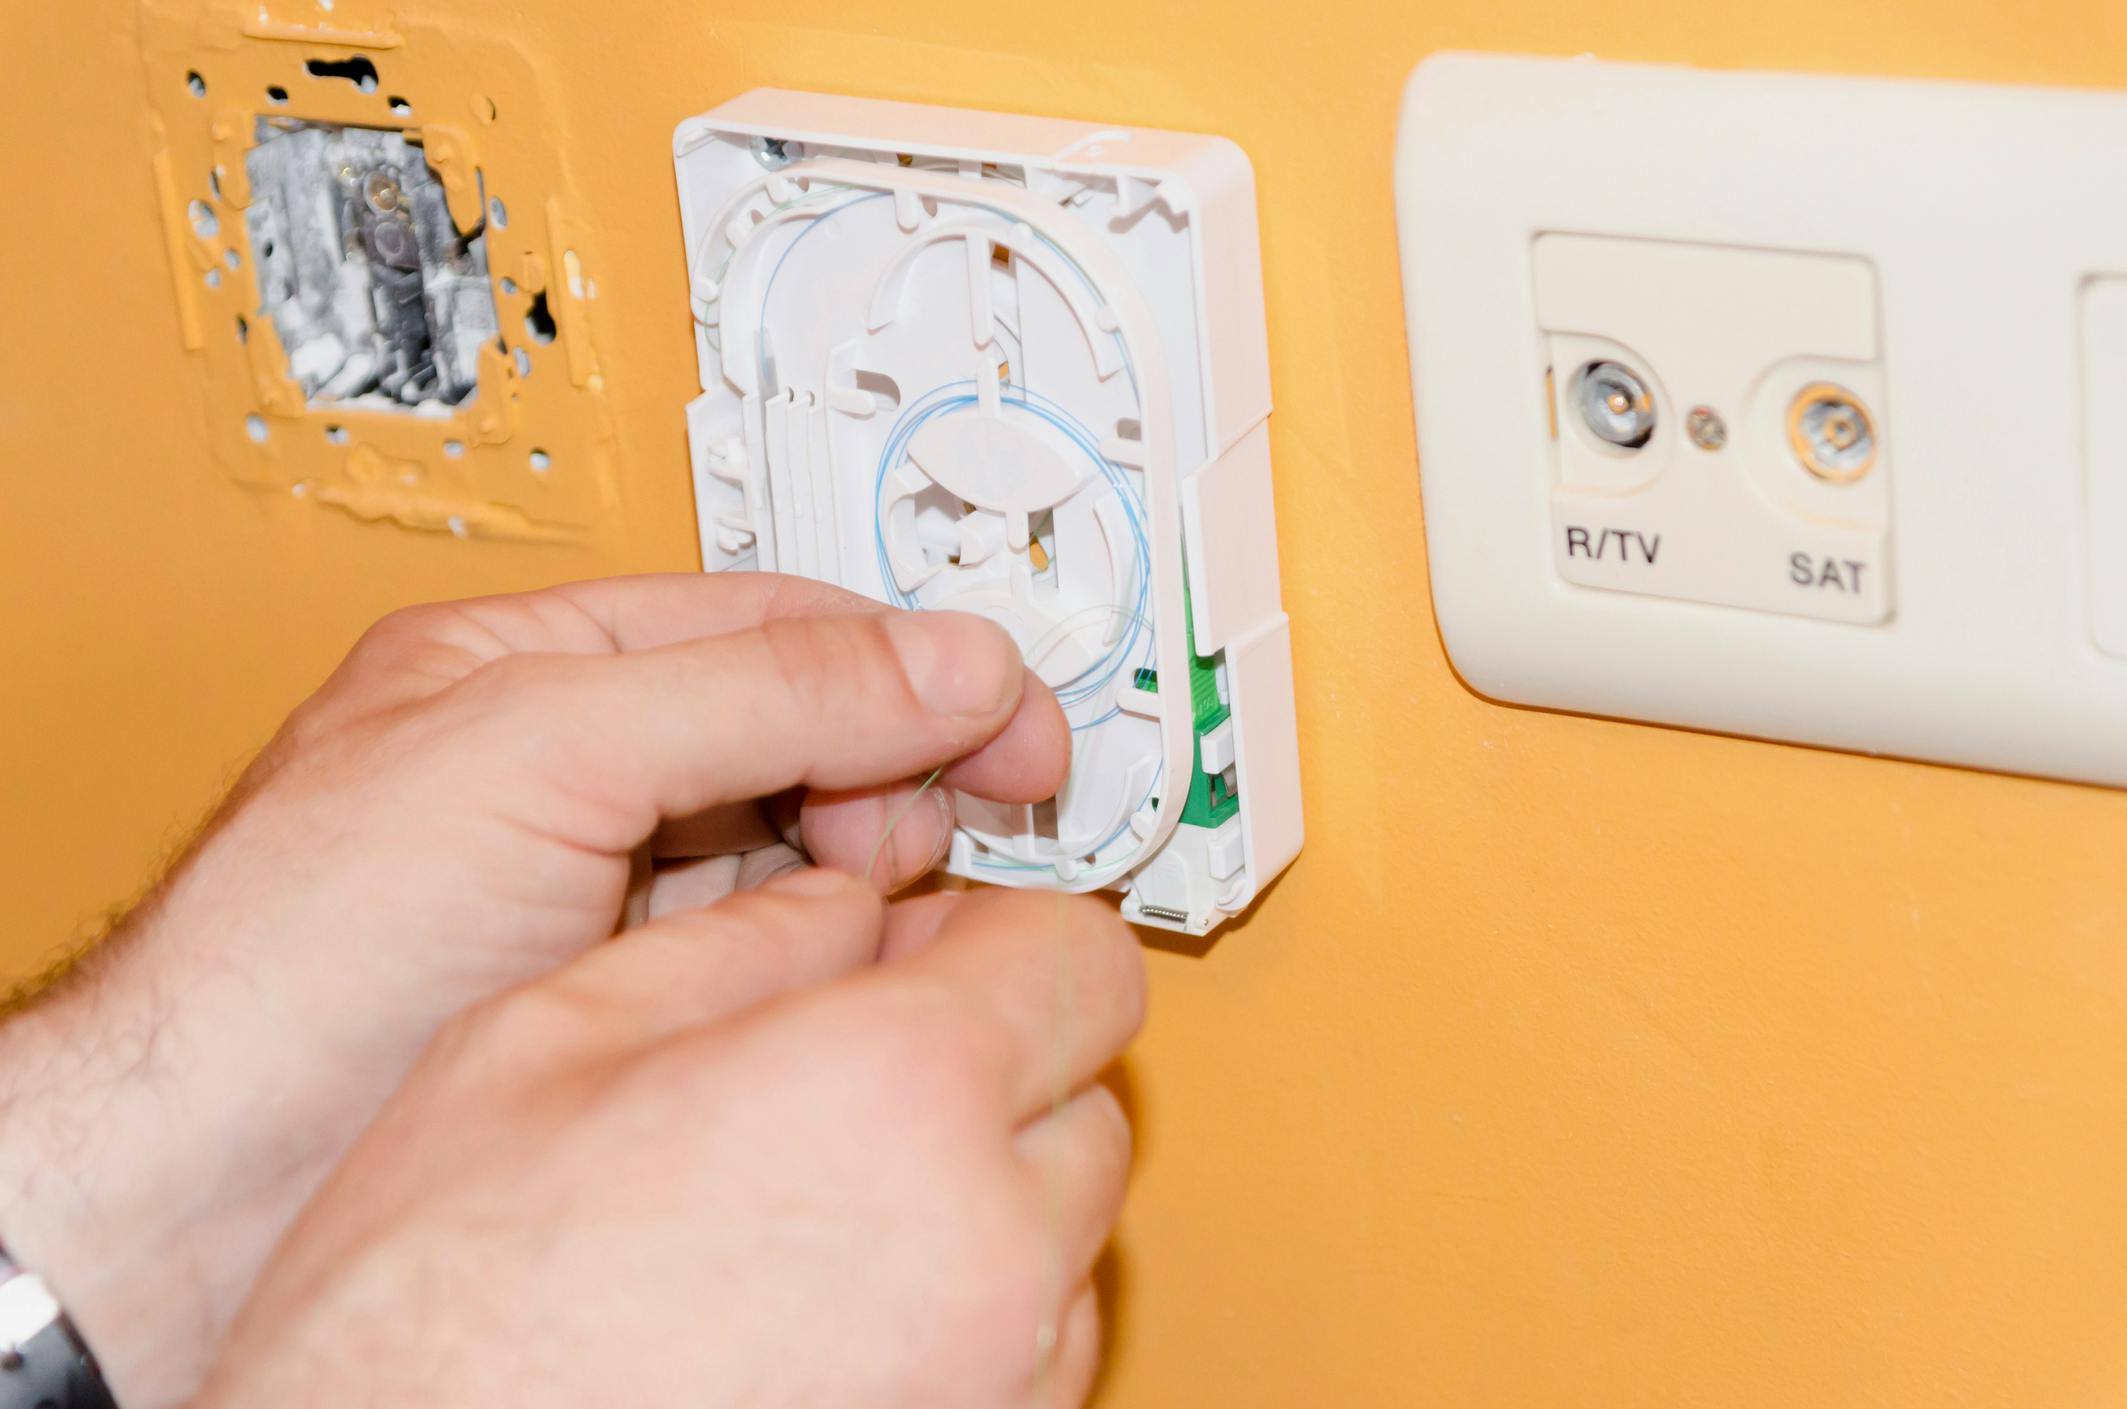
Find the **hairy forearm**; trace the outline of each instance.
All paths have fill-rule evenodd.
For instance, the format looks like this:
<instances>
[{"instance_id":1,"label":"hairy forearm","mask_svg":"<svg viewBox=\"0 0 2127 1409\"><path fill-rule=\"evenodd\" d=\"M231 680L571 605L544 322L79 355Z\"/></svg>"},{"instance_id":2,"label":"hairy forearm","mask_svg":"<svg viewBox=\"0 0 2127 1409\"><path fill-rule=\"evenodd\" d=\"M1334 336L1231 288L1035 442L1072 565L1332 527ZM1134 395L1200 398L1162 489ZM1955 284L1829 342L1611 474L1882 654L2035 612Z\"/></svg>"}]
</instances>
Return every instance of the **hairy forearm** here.
<instances>
[{"instance_id":1,"label":"hairy forearm","mask_svg":"<svg viewBox=\"0 0 2127 1409\"><path fill-rule=\"evenodd\" d=\"M259 1104L197 1099L244 1077L215 1069L231 1062L227 1017L186 991L213 980L183 967L211 957L177 953L164 934L165 896L144 906L62 977L0 1023L0 1237L55 1288L103 1363L106 1374L127 1409L181 1403L203 1372L221 1326L303 1194L321 1178L335 1151L288 1148L284 1110L266 1070L255 1073Z\"/></svg>"}]
</instances>

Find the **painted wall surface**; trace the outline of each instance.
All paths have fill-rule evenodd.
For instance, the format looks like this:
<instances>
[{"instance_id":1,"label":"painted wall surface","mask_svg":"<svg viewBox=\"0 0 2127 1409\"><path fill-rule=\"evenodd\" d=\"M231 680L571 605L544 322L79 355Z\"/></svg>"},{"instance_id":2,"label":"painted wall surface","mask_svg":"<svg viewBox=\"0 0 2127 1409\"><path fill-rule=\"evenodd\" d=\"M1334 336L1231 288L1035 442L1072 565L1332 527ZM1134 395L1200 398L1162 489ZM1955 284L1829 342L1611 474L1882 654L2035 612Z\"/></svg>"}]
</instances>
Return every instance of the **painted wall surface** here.
<instances>
[{"instance_id":1,"label":"painted wall surface","mask_svg":"<svg viewBox=\"0 0 2127 1409\"><path fill-rule=\"evenodd\" d=\"M459 541L240 486L216 463L195 360L183 353L151 164L146 78L132 0L15 4L6 20L6 338L0 341L0 876L0 959L16 970L140 882L278 719L375 615L401 602L695 562L681 407L694 385L668 141L676 119L771 83L1225 133L1256 161L1273 347L1277 495L1308 786L1309 849L1254 915L1203 957L1154 953L1154 1017L1132 1066L1142 1160L1118 1258L1110 1409L1316 1405L2119 1405L2127 1386L2127 796L1506 708L1471 695L1444 660L1428 601L1393 234L1389 155L1399 84L1414 61L1445 47L2127 87L2127 9L2099 0L2005 7L1991 0L1647 0L1625 7L1549 0L1035 5L641 0L632 4L399 0L392 15L513 51L528 71L598 294L591 323L612 421L616 502L596 535L574 546Z\"/></svg>"}]
</instances>

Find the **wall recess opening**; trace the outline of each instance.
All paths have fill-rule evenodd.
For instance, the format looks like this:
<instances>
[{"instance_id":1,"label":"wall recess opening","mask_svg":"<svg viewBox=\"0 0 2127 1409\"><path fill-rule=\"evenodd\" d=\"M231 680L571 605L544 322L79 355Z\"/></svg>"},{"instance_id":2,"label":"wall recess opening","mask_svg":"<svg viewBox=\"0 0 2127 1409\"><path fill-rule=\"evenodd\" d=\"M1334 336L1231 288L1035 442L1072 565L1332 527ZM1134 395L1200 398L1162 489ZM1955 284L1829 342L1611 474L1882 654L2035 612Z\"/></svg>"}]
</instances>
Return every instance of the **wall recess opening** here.
<instances>
[{"instance_id":1,"label":"wall recess opening","mask_svg":"<svg viewBox=\"0 0 2127 1409\"><path fill-rule=\"evenodd\" d=\"M525 318L527 332L535 342L542 344L551 343L557 334L557 326L549 308L546 292L542 290L533 296Z\"/></svg>"},{"instance_id":2,"label":"wall recess opening","mask_svg":"<svg viewBox=\"0 0 2127 1409\"><path fill-rule=\"evenodd\" d=\"M246 218L264 316L270 317L288 355L288 371L311 405L354 403L385 410L442 415L471 398L477 389L479 353L498 338L498 317L489 280L484 226L466 235L454 228L439 175L399 131L267 117L260 119L246 165L254 194Z\"/></svg>"},{"instance_id":3,"label":"wall recess opening","mask_svg":"<svg viewBox=\"0 0 2127 1409\"><path fill-rule=\"evenodd\" d=\"M305 65L306 73L315 78L336 78L349 82L365 93L375 92L378 85L378 72L373 62L360 56L343 60L309 59Z\"/></svg>"}]
</instances>

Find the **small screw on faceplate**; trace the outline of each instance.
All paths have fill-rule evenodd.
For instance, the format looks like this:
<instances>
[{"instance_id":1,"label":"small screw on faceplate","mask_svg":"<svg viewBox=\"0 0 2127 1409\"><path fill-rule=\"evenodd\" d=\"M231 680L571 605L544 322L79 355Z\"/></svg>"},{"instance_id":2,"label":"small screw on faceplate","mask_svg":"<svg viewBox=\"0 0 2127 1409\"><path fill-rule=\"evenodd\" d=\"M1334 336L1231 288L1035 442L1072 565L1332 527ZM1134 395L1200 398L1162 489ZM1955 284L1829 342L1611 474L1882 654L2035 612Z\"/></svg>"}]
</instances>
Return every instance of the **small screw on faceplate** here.
<instances>
[{"instance_id":1,"label":"small screw on faceplate","mask_svg":"<svg viewBox=\"0 0 2127 1409\"><path fill-rule=\"evenodd\" d=\"M1621 363L1600 360L1585 367L1579 375L1577 400L1582 419L1588 430L1601 441L1623 449L1637 449L1646 444L1655 429L1655 405L1643 379Z\"/></svg>"},{"instance_id":2,"label":"small screw on faceplate","mask_svg":"<svg viewBox=\"0 0 2127 1409\"><path fill-rule=\"evenodd\" d=\"M1687 417L1686 431L1693 443L1703 450L1710 452L1719 450L1727 443L1728 431L1724 420L1710 407L1700 406L1693 409Z\"/></svg>"},{"instance_id":3,"label":"small screw on faceplate","mask_svg":"<svg viewBox=\"0 0 2127 1409\"><path fill-rule=\"evenodd\" d=\"M795 159L788 149L788 144L784 139L768 137L756 137L752 144L756 160L763 166L770 169L780 168L789 164Z\"/></svg>"}]
</instances>

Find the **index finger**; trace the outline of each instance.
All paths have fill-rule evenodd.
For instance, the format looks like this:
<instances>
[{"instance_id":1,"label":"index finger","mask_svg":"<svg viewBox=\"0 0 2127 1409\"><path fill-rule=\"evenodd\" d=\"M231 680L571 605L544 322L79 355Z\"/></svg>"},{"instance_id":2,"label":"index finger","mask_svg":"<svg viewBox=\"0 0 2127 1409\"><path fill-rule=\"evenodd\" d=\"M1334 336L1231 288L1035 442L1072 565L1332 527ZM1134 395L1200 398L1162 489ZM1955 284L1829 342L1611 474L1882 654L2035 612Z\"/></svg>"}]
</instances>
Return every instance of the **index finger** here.
<instances>
[{"instance_id":1,"label":"index finger","mask_svg":"<svg viewBox=\"0 0 2127 1409\"><path fill-rule=\"evenodd\" d=\"M460 782L515 780L501 798L515 821L610 854L634 848L664 821L797 787L853 790L915 775L979 752L1014 725L1027 692L1046 690L1026 672L1011 636L990 622L956 613L877 611L774 618L753 629L595 660L569 654L517 653L489 663L450 690L441 704L451 733L470 742L453 749L446 767ZM1069 744L1063 730L1041 731L1058 775ZM1029 716L1029 734L1045 717Z\"/></svg>"},{"instance_id":2,"label":"index finger","mask_svg":"<svg viewBox=\"0 0 2127 1409\"><path fill-rule=\"evenodd\" d=\"M654 574L586 580L531 591L419 604L398 609L373 624L354 645L333 678L343 688L324 691L305 707L309 713L336 717L350 710L368 714L428 696L498 660L516 654L603 656L649 651L762 626L774 620L830 613L877 613L883 605L826 583L768 572Z\"/></svg>"},{"instance_id":3,"label":"index finger","mask_svg":"<svg viewBox=\"0 0 2127 1409\"><path fill-rule=\"evenodd\" d=\"M512 653L608 654L650 650L752 628L780 617L884 611L882 604L828 583L765 572L649 574L584 580L528 591L414 605L392 613L373 626L356 648L352 659L394 661L438 647L460 658L460 672Z\"/></svg>"},{"instance_id":4,"label":"index finger","mask_svg":"<svg viewBox=\"0 0 2127 1409\"><path fill-rule=\"evenodd\" d=\"M882 612L884 604L826 582L768 572L737 571L718 573L668 573L585 580L544 590L596 620L619 651L647 650L757 626L774 619L836 613Z\"/></svg>"}]
</instances>

